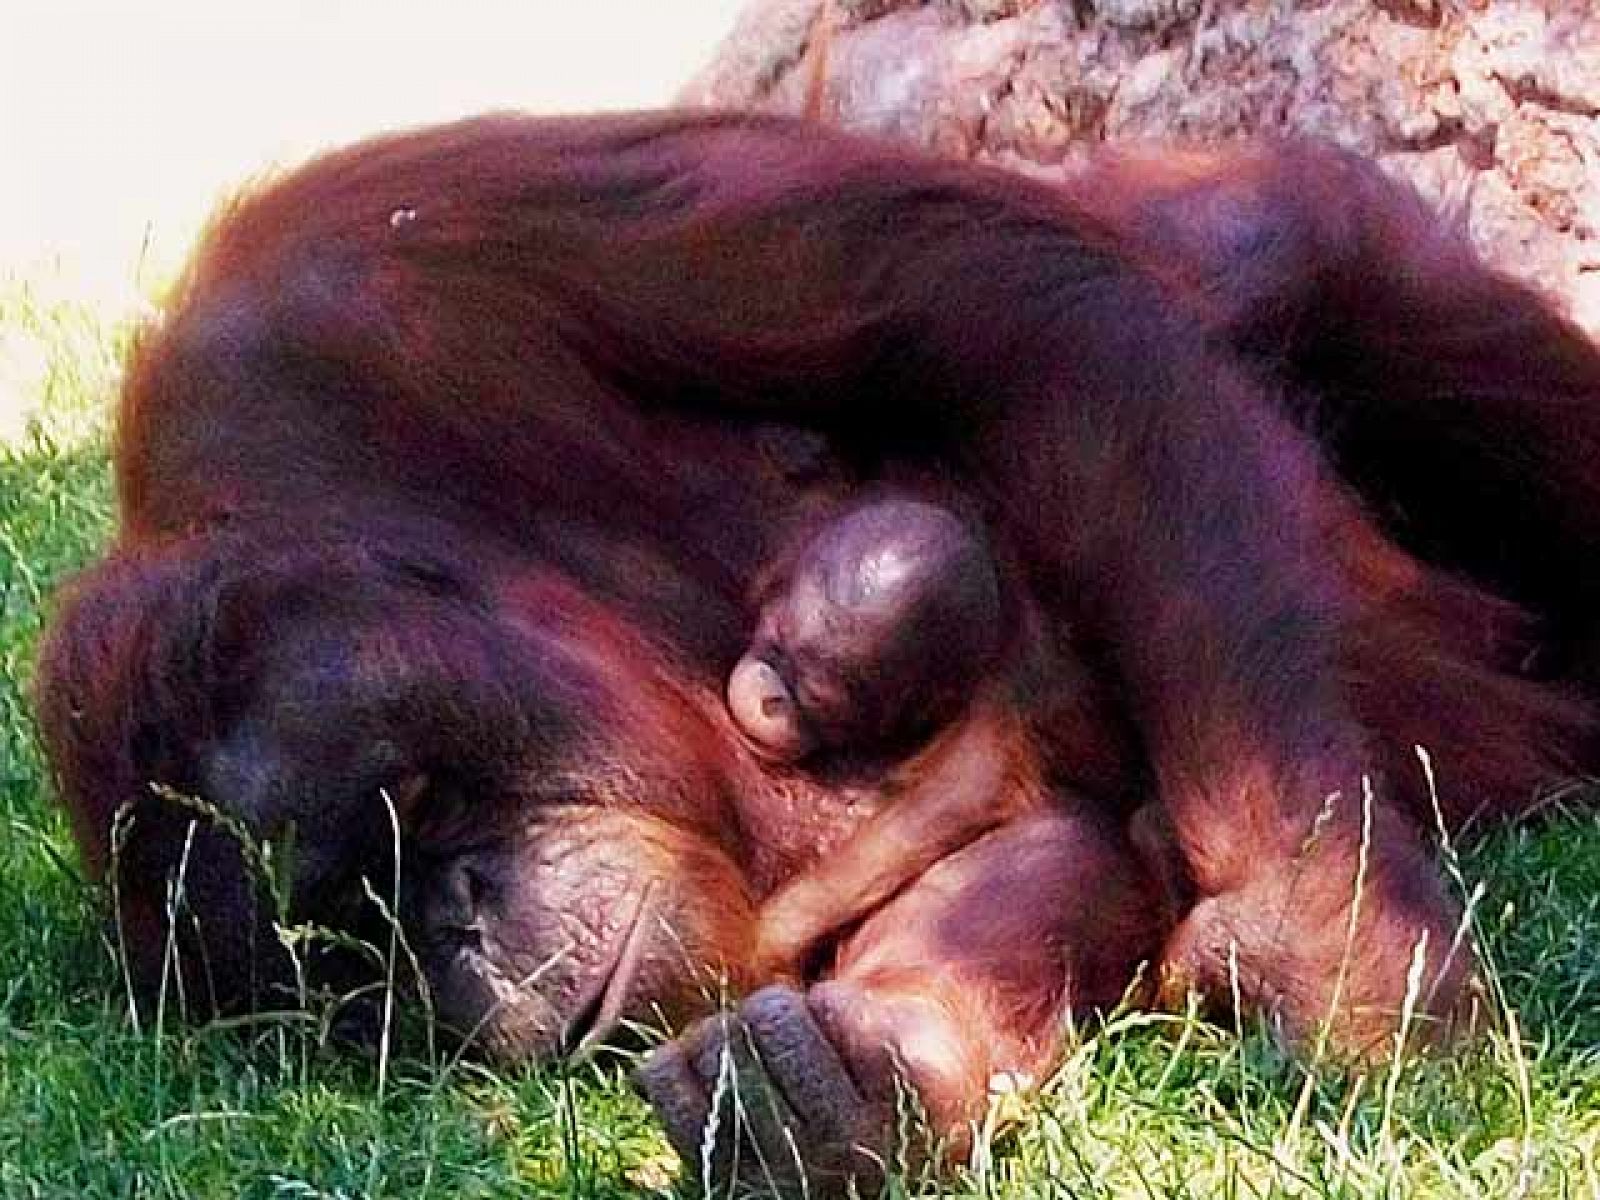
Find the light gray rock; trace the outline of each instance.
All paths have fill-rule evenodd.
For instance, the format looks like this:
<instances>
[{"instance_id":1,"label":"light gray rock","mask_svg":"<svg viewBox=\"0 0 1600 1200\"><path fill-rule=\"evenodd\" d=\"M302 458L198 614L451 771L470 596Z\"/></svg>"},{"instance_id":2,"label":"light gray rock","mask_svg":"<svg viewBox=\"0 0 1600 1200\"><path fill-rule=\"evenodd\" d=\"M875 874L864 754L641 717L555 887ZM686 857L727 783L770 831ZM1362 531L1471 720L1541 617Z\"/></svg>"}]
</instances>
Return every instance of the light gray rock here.
<instances>
[{"instance_id":1,"label":"light gray rock","mask_svg":"<svg viewBox=\"0 0 1600 1200\"><path fill-rule=\"evenodd\" d=\"M1079 159L1099 142L1155 138L1208 144L1260 132L1314 133L1371 155L1440 204L1493 260L1564 299L1576 318L1600 333L1600 5L1590 0L1380 0L829 0L755 0L740 30L684 99L798 112L817 60L806 55L824 25L828 30L818 93L824 119L915 141L935 150L1049 172Z\"/></svg>"}]
</instances>

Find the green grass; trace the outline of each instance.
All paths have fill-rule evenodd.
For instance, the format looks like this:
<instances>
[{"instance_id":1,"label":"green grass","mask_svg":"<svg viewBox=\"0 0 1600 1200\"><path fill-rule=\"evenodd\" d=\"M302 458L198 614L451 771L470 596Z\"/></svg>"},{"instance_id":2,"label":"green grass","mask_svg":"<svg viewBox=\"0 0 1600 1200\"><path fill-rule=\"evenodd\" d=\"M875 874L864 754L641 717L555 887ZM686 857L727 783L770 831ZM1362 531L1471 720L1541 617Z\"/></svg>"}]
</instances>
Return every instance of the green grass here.
<instances>
[{"instance_id":1,"label":"green grass","mask_svg":"<svg viewBox=\"0 0 1600 1200\"><path fill-rule=\"evenodd\" d=\"M26 703L34 647L55 583L98 551L112 524L103 412L112 387L119 336L82 311L40 302L16 287L0 297L0 332L44 347L41 416L17 443L0 447L0 1197L471 1197L652 1195L670 1189L675 1162L615 1066L499 1073L427 1054L417 1040L381 1073L373 1058L328 1047L315 1022L284 1020L235 1029L136 1029L130 1021L98 894L80 878L64 822L52 806ZM1311 1072L1256 1032L1240 1036L1192 1020L1126 1016L1085 1040L1008 1133L984 1140L976 1168L943 1184L945 1193L1060 1197L1543 1197L1600 1200L1600 823L1577 811L1470 846L1460 867L1469 883L1485 885L1479 931L1516 1023L1463 1054L1352 1075L1329 1068ZM934 1194L935 1185L908 1180L900 1194Z\"/></svg>"}]
</instances>

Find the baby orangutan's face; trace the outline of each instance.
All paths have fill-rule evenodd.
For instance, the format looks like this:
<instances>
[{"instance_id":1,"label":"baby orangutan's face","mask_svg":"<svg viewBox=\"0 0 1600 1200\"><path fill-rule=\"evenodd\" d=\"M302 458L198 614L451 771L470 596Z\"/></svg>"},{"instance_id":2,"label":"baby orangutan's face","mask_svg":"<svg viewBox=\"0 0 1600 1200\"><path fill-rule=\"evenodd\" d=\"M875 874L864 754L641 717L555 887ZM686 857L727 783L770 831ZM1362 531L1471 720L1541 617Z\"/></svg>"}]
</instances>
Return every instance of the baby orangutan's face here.
<instances>
[{"instance_id":1,"label":"baby orangutan's face","mask_svg":"<svg viewBox=\"0 0 1600 1200\"><path fill-rule=\"evenodd\" d=\"M825 524L769 587L750 647L729 676L728 703L735 722L761 753L774 760L792 763L820 750L895 750L941 726L959 711L998 658L1001 623L999 589L992 558L975 533L949 510L918 500L888 498L857 507Z\"/></svg>"}]
</instances>

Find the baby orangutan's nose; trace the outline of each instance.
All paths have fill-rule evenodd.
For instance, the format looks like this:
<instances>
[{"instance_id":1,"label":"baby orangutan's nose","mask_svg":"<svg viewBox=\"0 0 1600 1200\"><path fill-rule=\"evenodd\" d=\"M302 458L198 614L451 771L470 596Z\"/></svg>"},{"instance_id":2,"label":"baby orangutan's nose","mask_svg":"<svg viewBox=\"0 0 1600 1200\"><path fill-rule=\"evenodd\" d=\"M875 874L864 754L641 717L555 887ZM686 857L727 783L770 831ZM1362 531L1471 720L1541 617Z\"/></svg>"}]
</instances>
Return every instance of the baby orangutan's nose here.
<instances>
[{"instance_id":1,"label":"baby orangutan's nose","mask_svg":"<svg viewBox=\"0 0 1600 1200\"><path fill-rule=\"evenodd\" d=\"M792 762L801 758L814 747L814 738L798 708L792 690L777 669L764 660L753 655L746 655L730 674L727 690L729 710L738 726L764 756L783 762Z\"/></svg>"}]
</instances>

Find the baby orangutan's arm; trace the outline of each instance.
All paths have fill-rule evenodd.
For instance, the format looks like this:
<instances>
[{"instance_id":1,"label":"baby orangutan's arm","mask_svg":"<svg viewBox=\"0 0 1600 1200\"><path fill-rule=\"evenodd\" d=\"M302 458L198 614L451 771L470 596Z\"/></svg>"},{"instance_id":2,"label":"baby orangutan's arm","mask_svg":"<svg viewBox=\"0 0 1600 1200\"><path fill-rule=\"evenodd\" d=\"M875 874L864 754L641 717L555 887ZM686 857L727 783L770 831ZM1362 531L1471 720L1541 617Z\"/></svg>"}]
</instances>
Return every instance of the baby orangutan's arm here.
<instances>
[{"instance_id":1,"label":"baby orangutan's arm","mask_svg":"<svg viewBox=\"0 0 1600 1200\"><path fill-rule=\"evenodd\" d=\"M1038 807L1040 794L1034 751L1014 711L997 698L984 697L963 717L915 757L895 769L884 785L885 806L813 867L776 891L760 910L755 977L802 980L818 946L876 910L933 865L1026 809Z\"/></svg>"}]
</instances>

